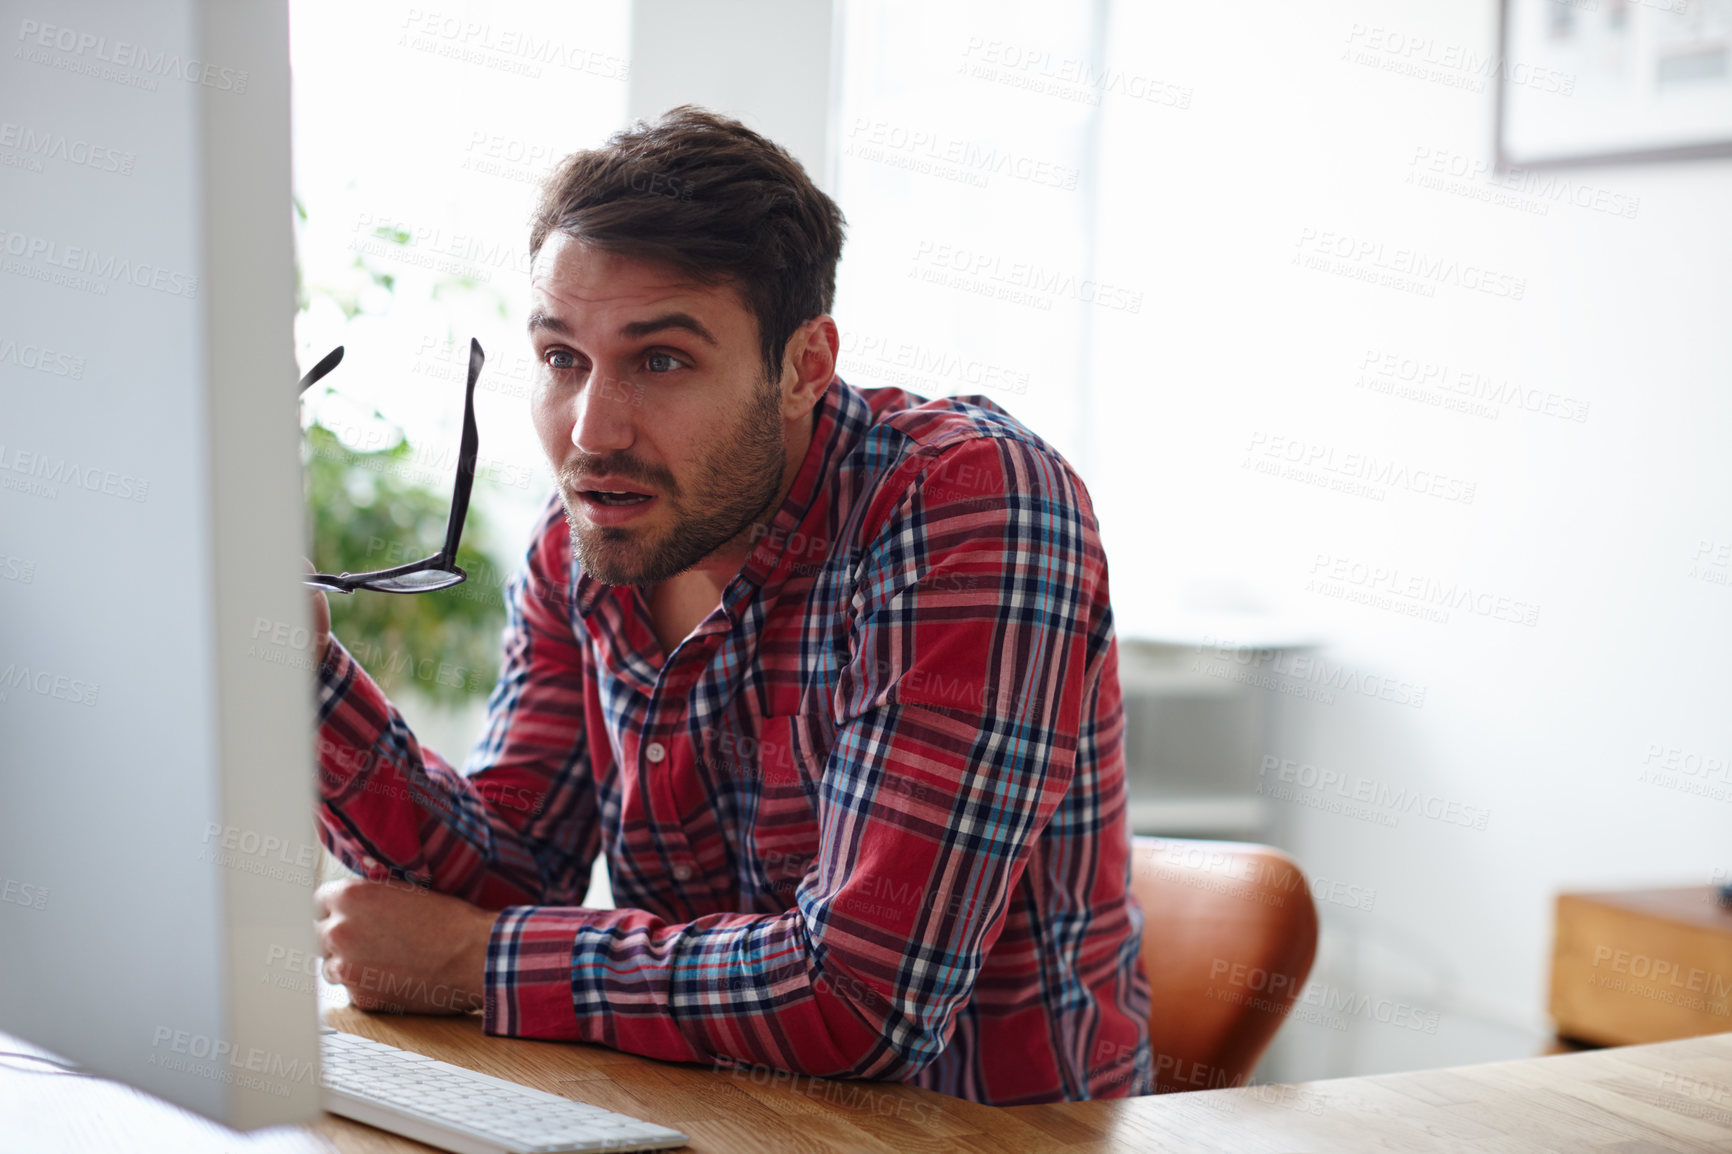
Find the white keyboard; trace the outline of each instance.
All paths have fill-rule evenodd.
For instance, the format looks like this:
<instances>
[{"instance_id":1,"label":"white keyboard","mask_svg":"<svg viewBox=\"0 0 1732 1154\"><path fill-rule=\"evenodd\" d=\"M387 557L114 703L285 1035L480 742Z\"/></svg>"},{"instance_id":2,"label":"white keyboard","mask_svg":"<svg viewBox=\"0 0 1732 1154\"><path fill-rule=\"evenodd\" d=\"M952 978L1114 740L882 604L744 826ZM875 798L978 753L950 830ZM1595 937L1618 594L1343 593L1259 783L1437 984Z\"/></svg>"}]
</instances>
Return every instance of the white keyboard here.
<instances>
[{"instance_id":1,"label":"white keyboard","mask_svg":"<svg viewBox=\"0 0 1732 1154\"><path fill-rule=\"evenodd\" d=\"M326 1027L321 1040L323 1103L325 1110L459 1154L552 1154L662 1150L687 1144L683 1133Z\"/></svg>"}]
</instances>

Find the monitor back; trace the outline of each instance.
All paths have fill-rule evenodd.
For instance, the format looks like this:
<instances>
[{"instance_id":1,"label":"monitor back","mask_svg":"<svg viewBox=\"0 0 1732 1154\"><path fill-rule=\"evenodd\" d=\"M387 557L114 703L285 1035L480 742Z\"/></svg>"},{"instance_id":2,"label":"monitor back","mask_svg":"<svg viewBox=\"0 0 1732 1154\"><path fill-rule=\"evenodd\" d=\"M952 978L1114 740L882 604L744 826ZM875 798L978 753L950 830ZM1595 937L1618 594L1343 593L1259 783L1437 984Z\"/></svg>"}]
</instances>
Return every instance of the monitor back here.
<instances>
[{"instance_id":1,"label":"monitor back","mask_svg":"<svg viewBox=\"0 0 1732 1154\"><path fill-rule=\"evenodd\" d=\"M316 861L306 597L296 577L304 549L294 381L287 12L283 0L66 0L49 5L0 0L9 58L0 70L0 482L0 1029L224 1123L250 1128L318 1114L311 894Z\"/></svg>"}]
</instances>

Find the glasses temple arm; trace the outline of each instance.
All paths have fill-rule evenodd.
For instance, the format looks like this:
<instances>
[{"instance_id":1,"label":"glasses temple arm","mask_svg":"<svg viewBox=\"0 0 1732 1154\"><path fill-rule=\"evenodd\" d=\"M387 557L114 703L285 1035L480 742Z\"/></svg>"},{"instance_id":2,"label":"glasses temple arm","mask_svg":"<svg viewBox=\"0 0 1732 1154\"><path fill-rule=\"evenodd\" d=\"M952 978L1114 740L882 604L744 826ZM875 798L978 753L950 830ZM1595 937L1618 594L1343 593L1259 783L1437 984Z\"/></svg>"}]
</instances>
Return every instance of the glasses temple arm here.
<instances>
[{"instance_id":1,"label":"glasses temple arm","mask_svg":"<svg viewBox=\"0 0 1732 1154\"><path fill-rule=\"evenodd\" d=\"M465 407L456 480L442 557L454 564L471 494L478 448L478 433L474 415L474 393L484 362L484 352L476 339L472 338L466 388Z\"/></svg>"},{"instance_id":2,"label":"glasses temple arm","mask_svg":"<svg viewBox=\"0 0 1732 1154\"><path fill-rule=\"evenodd\" d=\"M300 379L298 386L298 393L303 393L310 388L335 368L342 361L344 354L344 346L338 346L321 360Z\"/></svg>"}]
</instances>

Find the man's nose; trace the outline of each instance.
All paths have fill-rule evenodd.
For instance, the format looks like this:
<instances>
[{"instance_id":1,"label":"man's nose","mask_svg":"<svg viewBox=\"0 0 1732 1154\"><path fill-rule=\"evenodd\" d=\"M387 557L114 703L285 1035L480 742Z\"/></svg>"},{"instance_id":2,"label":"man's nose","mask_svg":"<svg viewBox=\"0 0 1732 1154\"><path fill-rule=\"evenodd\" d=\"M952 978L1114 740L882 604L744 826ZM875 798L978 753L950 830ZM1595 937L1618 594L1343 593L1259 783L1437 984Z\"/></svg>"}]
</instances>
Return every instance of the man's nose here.
<instances>
[{"instance_id":1,"label":"man's nose","mask_svg":"<svg viewBox=\"0 0 1732 1154\"><path fill-rule=\"evenodd\" d=\"M575 409L571 440L577 448L587 453L596 454L630 448L635 440L635 422L639 407L636 403L636 389L627 382L593 374L574 400Z\"/></svg>"}]
</instances>

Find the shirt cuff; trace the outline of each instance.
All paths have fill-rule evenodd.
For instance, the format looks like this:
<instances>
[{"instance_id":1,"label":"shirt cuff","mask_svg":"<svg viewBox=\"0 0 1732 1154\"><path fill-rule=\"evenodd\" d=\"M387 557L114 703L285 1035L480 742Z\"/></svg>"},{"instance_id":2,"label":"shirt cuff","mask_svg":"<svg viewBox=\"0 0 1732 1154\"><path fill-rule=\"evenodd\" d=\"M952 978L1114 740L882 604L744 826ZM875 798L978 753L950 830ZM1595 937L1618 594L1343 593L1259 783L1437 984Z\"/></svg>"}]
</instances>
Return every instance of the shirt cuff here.
<instances>
[{"instance_id":1,"label":"shirt cuff","mask_svg":"<svg viewBox=\"0 0 1732 1154\"><path fill-rule=\"evenodd\" d=\"M574 1006L573 979L573 951L578 931L593 920L595 912L581 907L516 906L504 908L494 922L488 946L484 986L485 998L483 1030L487 1034L553 1040L581 1040Z\"/></svg>"}]
</instances>

